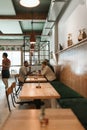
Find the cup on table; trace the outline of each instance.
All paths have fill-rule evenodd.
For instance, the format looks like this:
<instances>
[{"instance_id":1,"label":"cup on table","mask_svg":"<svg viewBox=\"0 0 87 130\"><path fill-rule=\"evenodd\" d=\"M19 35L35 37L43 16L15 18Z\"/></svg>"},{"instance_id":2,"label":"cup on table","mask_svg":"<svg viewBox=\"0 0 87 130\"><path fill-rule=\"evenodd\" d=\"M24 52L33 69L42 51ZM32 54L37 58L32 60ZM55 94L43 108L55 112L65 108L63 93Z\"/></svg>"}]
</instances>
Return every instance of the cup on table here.
<instances>
[{"instance_id":1,"label":"cup on table","mask_svg":"<svg viewBox=\"0 0 87 130\"><path fill-rule=\"evenodd\" d=\"M42 127L47 126L49 121L48 118L44 118L40 120L40 123Z\"/></svg>"}]
</instances>

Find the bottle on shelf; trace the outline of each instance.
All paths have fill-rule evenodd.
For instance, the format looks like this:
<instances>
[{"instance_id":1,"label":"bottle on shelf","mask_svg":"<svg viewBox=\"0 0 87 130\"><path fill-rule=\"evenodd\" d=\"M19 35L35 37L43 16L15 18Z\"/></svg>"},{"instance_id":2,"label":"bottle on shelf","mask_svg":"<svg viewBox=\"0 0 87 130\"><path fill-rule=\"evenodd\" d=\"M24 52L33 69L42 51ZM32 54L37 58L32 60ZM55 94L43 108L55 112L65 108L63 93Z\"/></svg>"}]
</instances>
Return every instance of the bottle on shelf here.
<instances>
[{"instance_id":1,"label":"bottle on shelf","mask_svg":"<svg viewBox=\"0 0 87 130\"><path fill-rule=\"evenodd\" d=\"M87 36L85 30L85 28L83 28L82 33L82 37L84 40Z\"/></svg>"},{"instance_id":2,"label":"bottle on shelf","mask_svg":"<svg viewBox=\"0 0 87 130\"><path fill-rule=\"evenodd\" d=\"M68 40L67 41L68 47L72 45L73 43L72 38L72 34L69 33L68 36Z\"/></svg>"},{"instance_id":3,"label":"bottle on shelf","mask_svg":"<svg viewBox=\"0 0 87 130\"><path fill-rule=\"evenodd\" d=\"M83 39L83 35L82 30L79 30L78 41L81 41Z\"/></svg>"},{"instance_id":4,"label":"bottle on shelf","mask_svg":"<svg viewBox=\"0 0 87 130\"><path fill-rule=\"evenodd\" d=\"M59 50L63 50L63 47L60 43L59 46Z\"/></svg>"}]
</instances>

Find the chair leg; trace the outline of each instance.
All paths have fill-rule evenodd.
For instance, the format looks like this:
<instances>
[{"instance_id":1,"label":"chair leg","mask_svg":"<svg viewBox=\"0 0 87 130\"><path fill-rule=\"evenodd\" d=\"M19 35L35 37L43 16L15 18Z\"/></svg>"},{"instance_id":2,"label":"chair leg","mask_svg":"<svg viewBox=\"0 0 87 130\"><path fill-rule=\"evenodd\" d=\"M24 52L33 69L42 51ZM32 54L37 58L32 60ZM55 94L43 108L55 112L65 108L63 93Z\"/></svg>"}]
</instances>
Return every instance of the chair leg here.
<instances>
[{"instance_id":1,"label":"chair leg","mask_svg":"<svg viewBox=\"0 0 87 130\"><path fill-rule=\"evenodd\" d=\"M16 86L15 89L15 94L18 99L18 94L19 94L21 90L21 86L19 86L16 90Z\"/></svg>"},{"instance_id":2,"label":"chair leg","mask_svg":"<svg viewBox=\"0 0 87 130\"><path fill-rule=\"evenodd\" d=\"M16 94L20 94L19 93L21 89L21 86L20 85L16 91Z\"/></svg>"},{"instance_id":3,"label":"chair leg","mask_svg":"<svg viewBox=\"0 0 87 130\"><path fill-rule=\"evenodd\" d=\"M8 100L7 98L8 107L10 112L11 112L11 110L10 105Z\"/></svg>"},{"instance_id":4,"label":"chair leg","mask_svg":"<svg viewBox=\"0 0 87 130\"><path fill-rule=\"evenodd\" d=\"M6 92L6 97L9 110L11 113L11 110L8 97Z\"/></svg>"},{"instance_id":5,"label":"chair leg","mask_svg":"<svg viewBox=\"0 0 87 130\"><path fill-rule=\"evenodd\" d=\"M13 106L16 107L14 103L14 101L13 96L15 95L11 95L12 101Z\"/></svg>"}]
</instances>

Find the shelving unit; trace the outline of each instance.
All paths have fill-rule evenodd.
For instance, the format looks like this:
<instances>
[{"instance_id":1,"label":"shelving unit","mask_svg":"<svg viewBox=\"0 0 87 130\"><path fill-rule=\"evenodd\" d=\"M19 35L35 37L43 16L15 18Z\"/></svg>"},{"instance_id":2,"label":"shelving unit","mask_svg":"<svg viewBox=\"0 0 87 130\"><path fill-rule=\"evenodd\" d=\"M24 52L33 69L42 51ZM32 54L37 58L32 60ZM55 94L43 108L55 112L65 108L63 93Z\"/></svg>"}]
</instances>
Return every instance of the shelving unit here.
<instances>
[{"instance_id":1,"label":"shelving unit","mask_svg":"<svg viewBox=\"0 0 87 130\"><path fill-rule=\"evenodd\" d=\"M59 53L63 53L61 52L67 51L71 49L76 48L85 44L87 44L87 38L85 39L84 39L76 44L74 44L58 52L55 54Z\"/></svg>"}]
</instances>

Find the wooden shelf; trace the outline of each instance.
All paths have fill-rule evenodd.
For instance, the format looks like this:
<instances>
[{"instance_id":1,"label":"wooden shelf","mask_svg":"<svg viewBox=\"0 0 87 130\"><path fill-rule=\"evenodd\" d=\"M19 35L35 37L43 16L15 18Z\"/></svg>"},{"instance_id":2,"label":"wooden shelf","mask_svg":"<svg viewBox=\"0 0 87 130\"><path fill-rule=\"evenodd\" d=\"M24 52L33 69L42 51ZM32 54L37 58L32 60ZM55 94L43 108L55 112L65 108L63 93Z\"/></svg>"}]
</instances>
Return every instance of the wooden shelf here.
<instances>
[{"instance_id":1,"label":"wooden shelf","mask_svg":"<svg viewBox=\"0 0 87 130\"><path fill-rule=\"evenodd\" d=\"M61 50L55 54L61 53L65 51L67 51L71 49L76 48L83 45L83 44L87 44L87 38L85 39L84 39L76 44L75 44L63 49L64 50Z\"/></svg>"}]
</instances>

